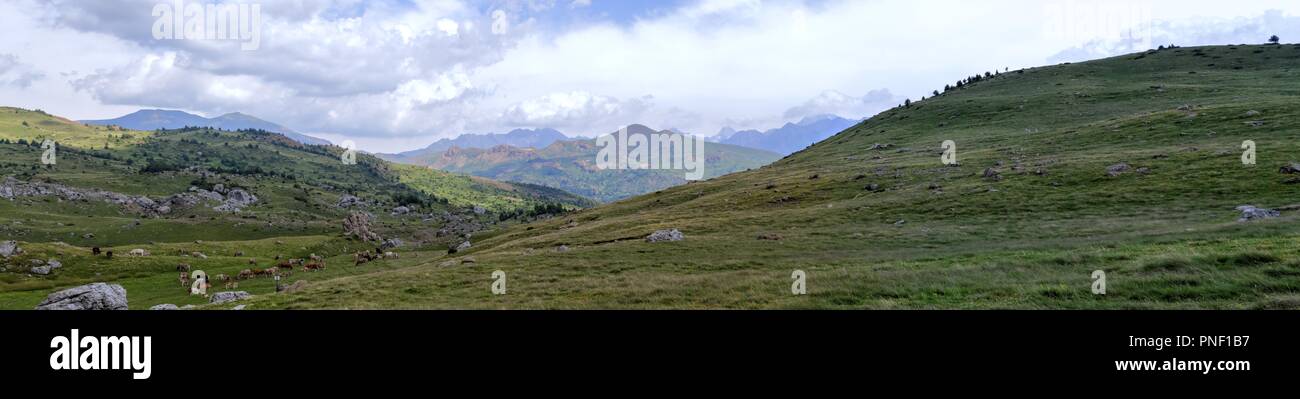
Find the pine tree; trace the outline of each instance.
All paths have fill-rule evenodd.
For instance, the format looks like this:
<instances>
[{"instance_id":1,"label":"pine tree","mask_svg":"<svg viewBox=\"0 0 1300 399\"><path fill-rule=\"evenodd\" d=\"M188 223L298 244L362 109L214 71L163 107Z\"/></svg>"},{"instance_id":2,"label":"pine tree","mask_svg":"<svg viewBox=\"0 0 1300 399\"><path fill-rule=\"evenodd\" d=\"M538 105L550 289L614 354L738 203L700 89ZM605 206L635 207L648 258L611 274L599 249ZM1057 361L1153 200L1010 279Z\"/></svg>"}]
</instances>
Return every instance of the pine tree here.
<instances>
[{"instance_id":1,"label":"pine tree","mask_svg":"<svg viewBox=\"0 0 1300 399\"><path fill-rule=\"evenodd\" d=\"M1269 38L1269 42L1273 44L1279 44L1280 40L1280 39L1277 35L1273 35Z\"/></svg>"}]
</instances>

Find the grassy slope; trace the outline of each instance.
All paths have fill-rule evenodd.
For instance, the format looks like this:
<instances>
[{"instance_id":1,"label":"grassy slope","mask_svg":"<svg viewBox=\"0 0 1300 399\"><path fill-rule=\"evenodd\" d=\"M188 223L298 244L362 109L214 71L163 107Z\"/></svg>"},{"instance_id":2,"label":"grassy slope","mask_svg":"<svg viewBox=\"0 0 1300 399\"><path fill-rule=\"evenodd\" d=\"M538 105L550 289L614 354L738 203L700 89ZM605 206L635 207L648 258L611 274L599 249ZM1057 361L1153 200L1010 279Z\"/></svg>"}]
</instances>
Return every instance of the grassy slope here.
<instances>
[{"instance_id":1,"label":"grassy slope","mask_svg":"<svg viewBox=\"0 0 1300 399\"><path fill-rule=\"evenodd\" d=\"M1286 184L1277 167L1300 156L1300 45L1184 48L1008 73L874 118L767 167L648 194L558 219L515 227L475 242L475 266L440 267L437 260L415 267L331 280L299 294L267 296L253 300L258 307L323 308L1015 308L1292 308L1300 306L1300 226L1290 210L1275 220L1239 224L1233 207L1246 204L1280 208L1300 201L1300 186ZM678 227L689 237L684 242L651 244L638 240L653 230ZM957 141L961 167L940 166L938 147L943 140ZM809 296L792 296L789 290L793 268L808 271ZM1239 146L1247 138L1259 144L1259 166L1242 166ZM1090 273L1098 268L1108 271L1109 295L1090 294ZM509 295L490 295L491 271L500 269L509 273ZM1122 161L1151 171L1107 178L1105 167ZM989 166L1001 170L999 182L980 176ZM896 145L888 150L870 150L876 142ZM756 239L763 233L783 236L779 241ZM881 191L863 190L873 182Z\"/></svg>"},{"instance_id":2,"label":"grassy slope","mask_svg":"<svg viewBox=\"0 0 1300 399\"><path fill-rule=\"evenodd\" d=\"M275 256L302 257L314 253L332 257L331 265L351 264L350 253L374 247L341 239L340 222L349 211L335 207L341 194L347 191L375 204L376 227L387 236L407 240L409 254L433 248L445 252L446 239L429 234L441 226L418 215L396 217L386 211L400 204L394 198L408 198L421 192L449 202L432 201L414 210L424 214L455 213L474 203L505 210L547 202L586 204L588 200L542 188L501 183L435 171L411 170L359 154L357 166L341 164L335 149L303 146L277 135L201 129L142 133L137 140L104 150L95 138L108 132L66 124L60 147L57 166L40 166L41 147L0 143L0 179L11 175L22 181L42 181L158 198L185 191L193 185L208 187L217 184L248 189L261 200L237 215L213 211L210 204L155 218L145 217L102 202L60 201L53 197L25 197L0 201L0 240L18 239L27 254L0 263L0 309L30 309L53 290L100 280L123 284L131 292L132 308L144 308L159 303L198 304L176 283L175 265L184 262L215 275L255 267L270 267ZM212 170L261 170L246 174L225 173L208 179L187 171L140 173L142 166L153 162L177 166L204 166ZM47 277L26 273L31 259L59 259L65 266ZM60 120L37 112L0 110L1 120ZM18 122L0 130L0 138L36 138ZM341 268L291 277L318 279L368 271ZM272 292L270 281L260 280L239 287L257 294ZM89 256L92 245L115 251L119 256L112 260ZM154 257L136 259L120 256L135 247L153 251ZM181 255L200 250L211 257L205 260ZM467 216L495 223L495 215ZM257 258L256 266L248 265L248 258Z\"/></svg>"},{"instance_id":3,"label":"grassy slope","mask_svg":"<svg viewBox=\"0 0 1300 399\"><path fill-rule=\"evenodd\" d=\"M144 138L150 136L152 132L136 131L104 126L90 126L42 112L10 107L0 107L0 139L15 141L22 139L29 141L43 142L47 138L53 139L60 145L66 145L84 148L118 148L142 142Z\"/></svg>"}]
</instances>

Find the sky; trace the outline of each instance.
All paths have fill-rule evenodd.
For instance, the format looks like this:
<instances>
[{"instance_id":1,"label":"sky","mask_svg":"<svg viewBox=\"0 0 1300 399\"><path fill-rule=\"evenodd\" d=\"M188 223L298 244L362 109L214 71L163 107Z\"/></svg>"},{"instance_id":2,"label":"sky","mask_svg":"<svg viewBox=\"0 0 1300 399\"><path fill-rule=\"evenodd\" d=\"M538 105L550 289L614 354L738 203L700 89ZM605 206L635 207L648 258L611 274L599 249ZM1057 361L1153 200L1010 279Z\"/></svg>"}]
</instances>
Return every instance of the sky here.
<instances>
[{"instance_id":1,"label":"sky","mask_svg":"<svg viewBox=\"0 0 1300 399\"><path fill-rule=\"evenodd\" d=\"M183 1L182 5L234 4L259 5L258 19L241 19L260 40L158 37L156 9L177 0L6 0L0 3L0 105L42 110L73 119L109 119L142 109L177 109L211 117L230 112L244 112L337 143L350 139L362 150L380 152L411 150L466 133L502 133L517 128L555 128L571 136L596 136L633 123L712 136L724 127L765 130L821 113L861 119L975 73L1093 59L1139 51L1163 44L1196 45L1263 42L1274 33L1285 42L1300 41L1300 2L1292 0L1193 1L727 0L363 0ZM200 29L211 28L205 19L192 19Z\"/></svg>"}]
</instances>

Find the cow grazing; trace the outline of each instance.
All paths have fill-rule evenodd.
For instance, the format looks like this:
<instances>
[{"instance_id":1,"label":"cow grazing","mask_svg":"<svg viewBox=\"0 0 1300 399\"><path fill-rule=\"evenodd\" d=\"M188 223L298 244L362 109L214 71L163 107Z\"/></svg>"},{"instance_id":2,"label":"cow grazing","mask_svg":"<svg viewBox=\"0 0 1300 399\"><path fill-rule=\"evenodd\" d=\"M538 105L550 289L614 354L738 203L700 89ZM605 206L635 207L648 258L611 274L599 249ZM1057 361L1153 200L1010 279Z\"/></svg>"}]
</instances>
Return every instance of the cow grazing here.
<instances>
[{"instance_id":1,"label":"cow grazing","mask_svg":"<svg viewBox=\"0 0 1300 399\"><path fill-rule=\"evenodd\" d=\"M237 278L237 279L242 280L250 279L254 277L255 275L252 269L245 269L238 273Z\"/></svg>"},{"instance_id":2,"label":"cow grazing","mask_svg":"<svg viewBox=\"0 0 1300 399\"><path fill-rule=\"evenodd\" d=\"M187 272L180 272L179 275L179 279L178 277L179 282L182 287L188 287L190 284L190 280L189 273Z\"/></svg>"},{"instance_id":3,"label":"cow grazing","mask_svg":"<svg viewBox=\"0 0 1300 399\"><path fill-rule=\"evenodd\" d=\"M246 262L250 265L257 265L257 262L255 258L251 258Z\"/></svg>"},{"instance_id":4,"label":"cow grazing","mask_svg":"<svg viewBox=\"0 0 1300 399\"><path fill-rule=\"evenodd\" d=\"M149 256L149 252L143 249L142 249L136 248L138 249L132 249L129 253L130 256L139 257L145 257Z\"/></svg>"},{"instance_id":5,"label":"cow grazing","mask_svg":"<svg viewBox=\"0 0 1300 399\"><path fill-rule=\"evenodd\" d=\"M188 264L181 263L183 264L179 264L176 268L177 271L182 272L188 272L191 270L191 266Z\"/></svg>"},{"instance_id":6,"label":"cow grazing","mask_svg":"<svg viewBox=\"0 0 1300 399\"><path fill-rule=\"evenodd\" d=\"M392 252L385 252L383 255L384 258L389 259L399 259L399 257L396 253Z\"/></svg>"},{"instance_id":7,"label":"cow grazing","mask_svg":"<svg viewBox=\"0 0 1300 399\"><path fill-rule=\"evenodd\" d=\"M106 251L106 258L108 259L112 259L114 254L114 252L110 250L111 251Z\"/></svg>"},{"instance_id":8,"label":"cow grazing","mask_svg":"<svg viewBox=\"0 0 1300 399\"><path fill-rule=\"evenodd\" d=\"M313 262L312 263L308 263L303 266L304 270L309 271L323 270L326 267L322 264Z\"/></svg>"},{"instance_id":9,"label":"cow grazing","mask_svg":"<svg viewBox=\"0 0 1300 399\"><path fill-rule=\"evenodd\" d=\"M92 248L92 254L96 256L97 256L101 254L101 249L97 246Z\"/></svg>"}]
</instances>

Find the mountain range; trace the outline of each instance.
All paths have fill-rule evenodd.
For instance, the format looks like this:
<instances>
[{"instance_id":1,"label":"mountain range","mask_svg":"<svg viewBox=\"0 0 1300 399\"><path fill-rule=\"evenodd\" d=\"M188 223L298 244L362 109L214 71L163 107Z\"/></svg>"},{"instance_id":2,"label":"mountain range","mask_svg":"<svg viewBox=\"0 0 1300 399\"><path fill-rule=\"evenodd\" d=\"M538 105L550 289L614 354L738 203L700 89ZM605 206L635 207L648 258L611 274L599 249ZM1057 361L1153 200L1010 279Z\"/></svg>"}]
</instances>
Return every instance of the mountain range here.
<instances>
[{"instance_id":1,"label":"mountain range","mask_svg":"<svg viewBox=\"0 0 1300 399\"><path fill-rule=\"evenodd\" d=\"M557 141L566 140L567 136L557 130L545 128L537 129L516 129L504 134L464 134L452 139L441 139L424 148L395 154L380 154L380 156L391 161L411 163L405 161L426 158L443 152L454 147L465 149L472 148L487 149L502 145L518 147L543 148Z\"/></svg>"},{"instance_id":2,"label":"mountain range","mask_svg":"<svg viewBox=\"0 0 1300 399\"><path fill-rule=\"evenodd\" d=\"M856 124L861 121L848 119L833 115L818 115L804 118L796 123L787 123L781 127L764 131L752 130L737 131L725 126L714 138L717 142L770 151L783 155L787 155L805 148L844 130Z\"/></svg>"},{"instance_id":3,"label":"mountain range","mask_svg":"<svg viewBox=\"0 0 1300 399\"><path fill-rule=\"evenodd\" d=\"M177 129L185 127L206 127L231 131L247 129L255 129L278 133L298 142L311 145L327 145L332 143L326 140L302 134L281 125L263 120L253 116L237 112L225 114L214 118L208 118L182 111L172 110L151 109L153 110L140 110L118 118L103 120L82 120L81 123L100 126L117 126L129 129L145 131L163 129Z\"/></svg>"},{"instance_id":4,"label":"mountain range","mask_svg":"<svg viewBox=\"0 0 1300 399\"><path fill-rule=\"evenodd\" d=\"M464 148L453 146L442 152L422 151L417 155L377 155L389 161L419 165L498 180L534 184L557 188L578 195L602 201L613 201L686 183L682 170L600 170L595 164L600 148L594 139L557 140L543 147L522 147L504 144L488 148ZM760 167L781 157L777 153L726 144L710 143L705 148L704 178L710 178L738 171ZM673 133L667 130L659 132L643 125L635 124L628 127L628 135L644 135L656 133Z\"/></svg>"}]
</instances>

